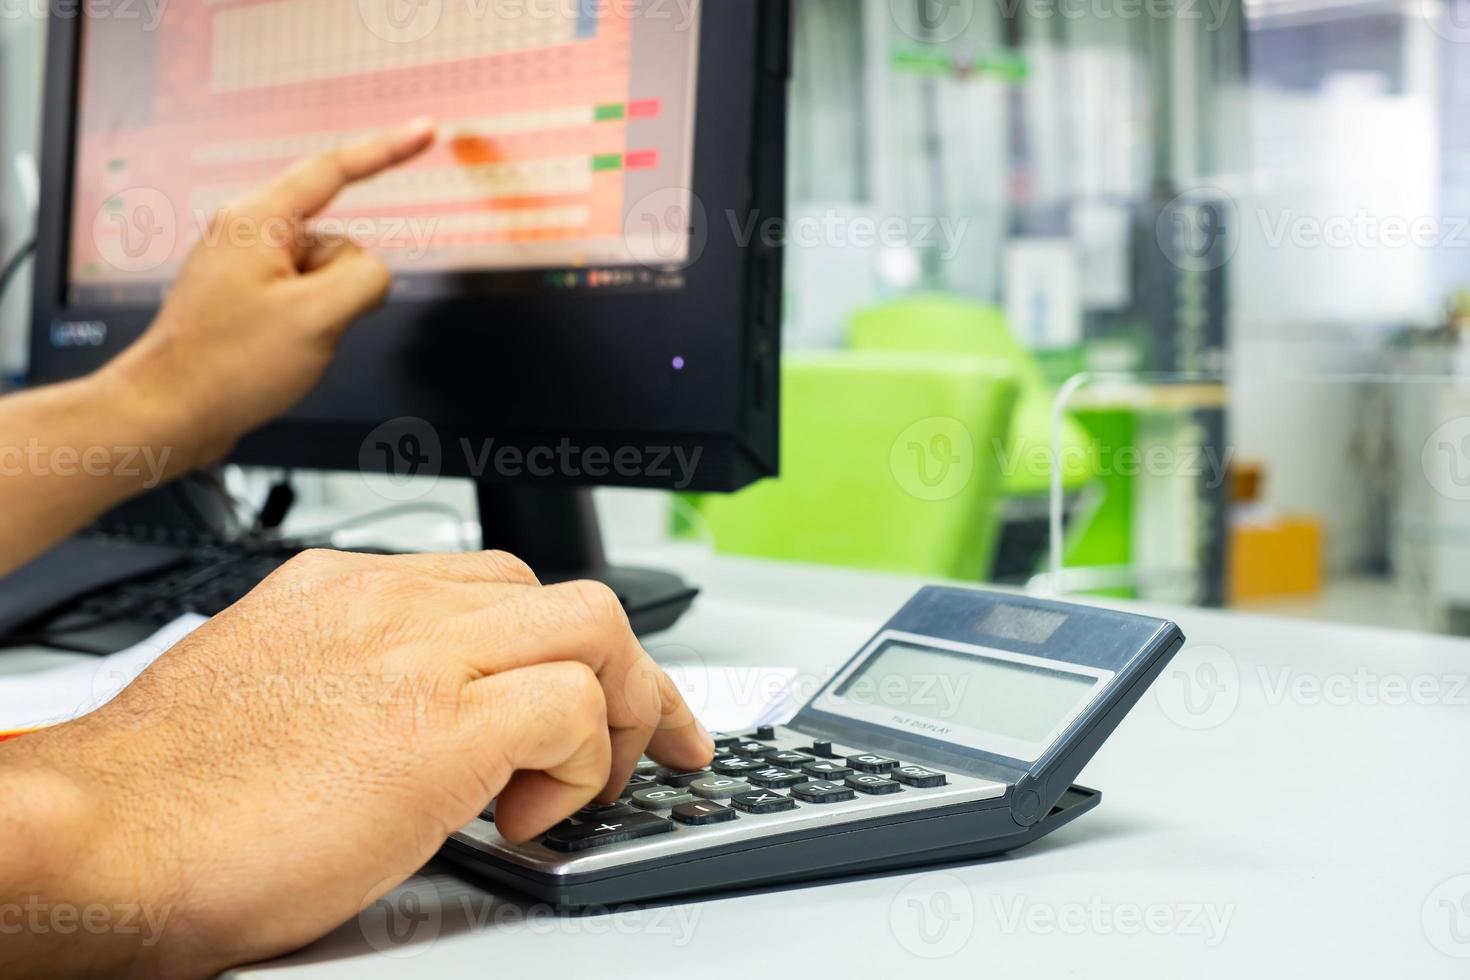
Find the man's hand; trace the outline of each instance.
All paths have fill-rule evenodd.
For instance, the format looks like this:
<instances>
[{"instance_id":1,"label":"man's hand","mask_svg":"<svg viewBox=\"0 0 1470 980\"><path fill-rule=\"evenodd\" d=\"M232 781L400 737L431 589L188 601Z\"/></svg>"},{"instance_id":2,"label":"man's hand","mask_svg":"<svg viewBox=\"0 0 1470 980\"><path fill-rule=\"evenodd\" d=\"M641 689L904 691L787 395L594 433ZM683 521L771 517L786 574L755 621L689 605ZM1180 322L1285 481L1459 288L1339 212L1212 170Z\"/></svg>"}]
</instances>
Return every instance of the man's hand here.
<instances>
[{"instance_id":1,"label":"man's hand","mask_svg":"<svg viewBox=\"0 0 1470 980\"><path fill-rule=\"evenodd\" d=\"M423 151L434 140L433 122L427 120L296 164L269 185L219 214L204 241L194 250L154 324L137 342L91 377L26 391L0 401L0 577L40 554L121 501L225 456L239 438L294 405L319 381L351 320L380 302L390 282L386 266L353 243L321 236L310 221L350 182L370 177Z\"/></svg>"},{"instance_id":2,"label":"man's hand","mask_svg":"<svg viewBox=\"0 0 1470 980\"><path fill-rule=\"evenodd\" d=\"M27 975L99 971L190 978L299 947L348 919L419 868L447 838L496 799L496 825L511 841L527 841L590 801L615 799L644 751L670 767L697 768L709 764L714 747L670 681L637 642L613 593L589 582L541 587L524 564L507 555L373 557L314 552L295 560L154 664L116 699L89 717L0 746L8 798L22 801L9 841L35 841L19 873L0 860L0 889L76 902L146 903L169 912L160 944L150 949L118 936L46 945L47 936L5 939ZM18 966L0 945L0 974Z\"/></svg>"},{"instance_id":3,"label":"man's hand","mask_svg":"<svg viewBox=\"0 0 1470 980\"><path fill-rule=\"evenodd\" d=\"M297 163L263 188L217 213L203 241L195 247L156 321L142 339L119 359L115 368L148 398L169 398L201 442L197 462L210 463L226 454L239 437L290 409L318 383L350 322L381 303L390 285L390 273L382 261L347 239L318 234L310 223L348 184L374 176L421 153L435 140L434 122L422 118L402 128Z\"/></svg>"}]
</instances>

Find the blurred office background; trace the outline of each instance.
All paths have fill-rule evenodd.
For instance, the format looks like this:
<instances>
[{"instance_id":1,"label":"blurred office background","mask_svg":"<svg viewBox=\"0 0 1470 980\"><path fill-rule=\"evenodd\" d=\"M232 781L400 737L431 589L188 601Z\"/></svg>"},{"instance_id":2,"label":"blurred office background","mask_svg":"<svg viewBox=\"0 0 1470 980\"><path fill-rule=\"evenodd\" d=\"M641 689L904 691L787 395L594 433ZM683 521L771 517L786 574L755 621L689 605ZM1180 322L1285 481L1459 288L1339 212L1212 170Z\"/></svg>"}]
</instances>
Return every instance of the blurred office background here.
<instances>
[{"instance_id":1,"label":"blurred office background","mask_svg":"<svg viewBox=\"0 0 1470 980\"><path fill-rule=\"evenodd\" d=\"M1218 605L1470 634L1470 3L1233 0L799 0L785 299L788 476L728 500L623 491L600 492L606 534L615 553L674 539L726 552L1004 582L1023 587ZM1 241L6 255L28 236L28 178L9 162L34 147L42 23L23 15L0 18ZM307 502L370 511L385 504L368 480L341 475L310 481ZM0 309L0 354L7 374L23 372L23 288ZM422 499L445 513L474 513L469 487L438 485ZM259 475L231 474L241 494L259 493Z\"/></svg>"}]
</instances>

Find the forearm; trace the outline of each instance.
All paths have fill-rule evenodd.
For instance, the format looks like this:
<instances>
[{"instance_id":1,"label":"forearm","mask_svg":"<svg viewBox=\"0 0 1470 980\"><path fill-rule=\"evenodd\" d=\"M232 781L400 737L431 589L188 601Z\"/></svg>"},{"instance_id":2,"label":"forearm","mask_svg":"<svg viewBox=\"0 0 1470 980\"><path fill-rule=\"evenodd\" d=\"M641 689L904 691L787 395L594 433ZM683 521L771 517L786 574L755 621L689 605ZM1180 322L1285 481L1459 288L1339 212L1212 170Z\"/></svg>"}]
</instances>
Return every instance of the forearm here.
<instances>
[{"instance_id":1,"label":"forearm","mask_svg":"<svg viewBox=\"0 0 1470 980\"><path fill-rule=\"evenodd\" d=\"M0 399L0 575L8 573L75 532L112 506L163 483L205 462L217 447L202 447L198 433L205 427L191 426L188 414L176 405L167 382L147 377L137 358L127 356L85 379L41 388Z\"/></svg>"},{"instance_id":2,"label":"forearm","mask_svg":"<svg viewBox=\"0 0 1470 980\"><path fill-rule=\"evenodd\" d=\"M126 839L125 818L81 780L49 766L26 746L29 737L0 747L0 778L6 790L0 808L0 914L0 975L34 977L159 976L173 902L138 880L139 855Z\"/></svg>"}]
</instances>

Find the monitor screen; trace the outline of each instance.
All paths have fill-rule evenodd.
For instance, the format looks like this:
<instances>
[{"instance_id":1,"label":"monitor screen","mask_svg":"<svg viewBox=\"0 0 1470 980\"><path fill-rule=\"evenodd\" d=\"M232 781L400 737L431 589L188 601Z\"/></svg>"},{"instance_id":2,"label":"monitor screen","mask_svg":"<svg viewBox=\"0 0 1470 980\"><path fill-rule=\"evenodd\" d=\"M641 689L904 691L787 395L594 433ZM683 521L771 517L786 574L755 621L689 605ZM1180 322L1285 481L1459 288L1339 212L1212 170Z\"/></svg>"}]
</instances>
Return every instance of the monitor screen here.
<instances>
[{"instance_id":1,"label":"monitor screen","mask_svg":"<svg viewBox=\"0 0 1470 980\"><path fill-rule=\"evenodd\" d=\"M424 113L439 119L441 140L429 155L345 192L322 220L375 248L395 270L398 295L418 298L540 289L666 290L683 288L690 239L688 223L658 218L689 213L700 26L699 0L651 6L631 0L216 0L162 6L160 18L85 18L81 34L66 299L71 305L155 305L200 236L238 231L208 227L220 206L269 178L291 161Z\"/></svg>"}]
</instances>

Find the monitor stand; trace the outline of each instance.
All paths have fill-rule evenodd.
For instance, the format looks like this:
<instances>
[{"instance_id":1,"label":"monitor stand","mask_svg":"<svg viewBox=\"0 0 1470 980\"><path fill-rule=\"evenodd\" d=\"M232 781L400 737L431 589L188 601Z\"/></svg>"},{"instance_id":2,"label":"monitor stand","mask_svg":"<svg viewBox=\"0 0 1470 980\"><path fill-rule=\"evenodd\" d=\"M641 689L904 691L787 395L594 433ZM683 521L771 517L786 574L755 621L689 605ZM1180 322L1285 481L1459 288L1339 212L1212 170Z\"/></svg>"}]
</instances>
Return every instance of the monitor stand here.
<instances>
[{"instance_id":1,"label":"monitor stand","mask_svg":"<svg viewBox=\"0 0 1470 980\"><path fill-rule=\"evenodd\" d=\"M526 487L478 482L476 487L484 548L508 551L526 561L546 584L577 579L592 579L608 585L619 597L637 634L646 635L670 628L691 605L699 590L671 573L648 569L615 567L607 565L591 490L582 489Z\"/></svg>"}]
</instances>

